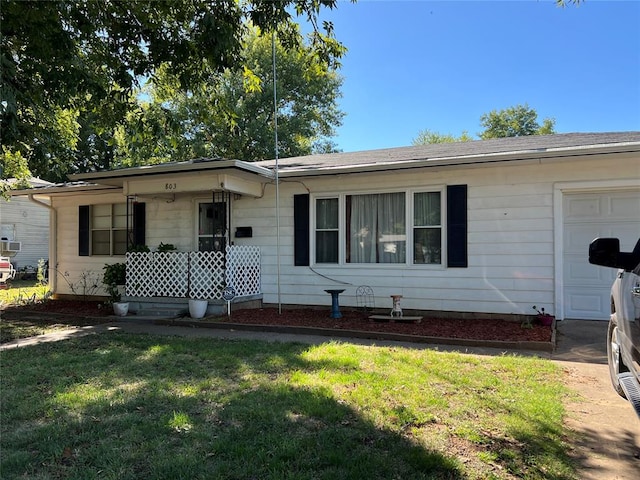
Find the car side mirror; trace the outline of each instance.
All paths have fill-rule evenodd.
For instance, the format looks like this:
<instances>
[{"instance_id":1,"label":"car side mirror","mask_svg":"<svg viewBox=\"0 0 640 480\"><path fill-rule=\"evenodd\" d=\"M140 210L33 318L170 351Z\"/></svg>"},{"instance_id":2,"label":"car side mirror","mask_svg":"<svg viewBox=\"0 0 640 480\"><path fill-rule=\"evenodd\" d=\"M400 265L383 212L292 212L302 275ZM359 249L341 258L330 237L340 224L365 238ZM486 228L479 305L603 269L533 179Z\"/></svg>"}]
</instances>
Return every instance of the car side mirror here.
<instances>
[{"instance_id":1,"label":"car side mirror","mask_svg":"<svg viewBox=\"0 0 640 480\"><path fill-rule=\"evenodd\" d=\"M615 268L623 268L619 265L620 249L620 242L618 238L596 238L589 244L589 263L596 265Z\"/></svg>"},{"instance_id":2,"label":"car side mirror","mask_svg":"<svg viewBox=\"0 0 640 480\"><path fill-rule=\"evenodd\" d=\"M640 239L632 252L620 252L620 243L618 238L597 238L590 243L589 250L589 263L602 266L609 267L631 271L635 269L640 261Z\"/></svg>"}]
</instances>

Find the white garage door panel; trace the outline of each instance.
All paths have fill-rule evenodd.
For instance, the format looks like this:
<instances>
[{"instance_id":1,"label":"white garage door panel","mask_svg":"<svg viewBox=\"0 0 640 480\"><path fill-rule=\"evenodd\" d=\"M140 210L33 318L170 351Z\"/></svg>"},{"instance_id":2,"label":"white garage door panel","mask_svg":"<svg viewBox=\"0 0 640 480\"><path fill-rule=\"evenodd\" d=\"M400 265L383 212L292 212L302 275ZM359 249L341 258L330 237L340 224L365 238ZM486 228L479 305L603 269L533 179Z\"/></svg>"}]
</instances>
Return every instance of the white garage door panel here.
<instances>
[{"instance_id":1,"label":"white garage door panel","mask_svg":"<svg viewBox=\"0 0 640 480\"><path fill-rule=\"evenodd\" d=\"M565 285L586 286L599 286L605 283L611 284L615 278L616 273L615 269L601 267L584 262L584 255L579 256L573 255L570 259L568 255L564 257L568 260L565 262L564 275Z\"/></svg>"},{"instance_id":2,"label":"white garage door panel","mask_svg":"<svg viewBox=\"0 0 640 480\"><path fill-rule=\"evenodd\" d=\"M630 252L640 236L640 191L619 191L594 193L568 194L564 195L563 208L564 227L563 236L563 297L565 318L597 319L608 320L610 313L610 288L616 274L615 269L593 266L588 263L588 246L593 239L599 237L618 237L621 241L621 250Z\"/></svg>"},{"instance_id":3,"label":"white garage door panel","mask_svg":"<svg viewBox=\"0 0 640 480\"><path fill-rule=\"evenodd\" d=\"M588 247L592 240L598 237L616 237L621 239L621 250L632 250L639 235L640 222L633 222L629 220L625 223L614 223L607 220L599 223L587 224L565 224L565 243L564 241L565 252L582 253L588 252Z\"/></svg>"},{"instance_id":4,"label":"white garage door panel","mask_svg":"<svg viewBox=\"0 0 640 480\"><path fill-rule=\"evenodd\" d=\"M627 196L623 196L611 198L609 214L608 215L609 220L615 219L619 219L623 220L635 217L637 220L639 215L638 208L639 204L638 196L630 194Z\"/></svg>"},{"instance_id":5,"label":"white garage door panel","mask_svg":"<svg viewBox=\"0 0 640 480\"><path fill-rule=\"evenodd\" d=\"M597 289L591 289L585 288L582 294L574 293L569 296L569 300L573 306L573 311L579 316L571 318L590 318L608 320L609 318L610 305L609 294L604 294ZM608 312L604 314L603 312Z\"/></svg>"},{"instance_id":6,"label":"white garage door panel","mask_svg":"<svg viewBox=\"0 0 640 480\"><path fill-rule=\"evenodd\" d=\"M602 215L602 203L600 197L596 195L582 195L578 197L566 197L565 202L565 219L591 218Z\"/></svg>"},{"instance_id":7,"label":"white garage door panel","mask_svg":"<svg viewBox=\"0 0 640 480\"><path fill-rule=\"evenodd\" d=\"M631 217L638 215L638 203L639 201L637 192L615 193L614 196L598 193L576 195L571 198L567 197L565 204L565 220L591 220L595 218L607 218L610 220L625 220Z\"/></svg>"}]
</instances>

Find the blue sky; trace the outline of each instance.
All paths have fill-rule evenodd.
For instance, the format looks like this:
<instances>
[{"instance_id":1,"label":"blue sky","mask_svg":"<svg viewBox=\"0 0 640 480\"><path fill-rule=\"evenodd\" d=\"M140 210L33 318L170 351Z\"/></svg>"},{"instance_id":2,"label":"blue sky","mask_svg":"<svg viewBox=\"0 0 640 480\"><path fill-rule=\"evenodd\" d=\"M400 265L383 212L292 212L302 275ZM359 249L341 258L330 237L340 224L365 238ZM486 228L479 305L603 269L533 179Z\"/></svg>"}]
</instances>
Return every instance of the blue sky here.
<instances>
[{"instance_id":1,"label":"blue sky","mask_svg":"<svg viewBox=\"0 0 640 480\"><path fill-rule=\"evenodd\" d=\"M340 0L336 10L322 10L321 19L333 21L336 36L349 50L342 62L341 74L344 78L340 108L347 114L334 140L344 152L411 145L412 140L424 129L457 135L465 131L474 136L481 131L480 116L491 111L526 103L537 111L539 123L546 117L555 118L557 133L640 130L640 1L601 1L587 0L578 6L556 7L552 0L489 1L361 0L355 4Z\"/></svg>"}]
</instances>

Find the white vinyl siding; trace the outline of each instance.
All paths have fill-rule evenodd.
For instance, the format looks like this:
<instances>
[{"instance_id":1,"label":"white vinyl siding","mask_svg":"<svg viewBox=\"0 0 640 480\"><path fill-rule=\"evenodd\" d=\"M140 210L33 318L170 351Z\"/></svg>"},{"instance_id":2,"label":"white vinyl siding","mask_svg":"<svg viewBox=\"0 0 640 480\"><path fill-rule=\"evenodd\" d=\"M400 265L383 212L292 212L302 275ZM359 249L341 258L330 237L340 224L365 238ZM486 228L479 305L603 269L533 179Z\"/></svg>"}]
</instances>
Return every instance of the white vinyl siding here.
<instances>
[{"instance_id":1,"label":"white vinyl siding","mask_svg":"<svg viewBox=\"0 0 640 480\"><path fill-rule=\"evenodd\" d=\"M305 185L318 199L333 193L334 198L354 193L369 193L375 186L380 191L436 191L444 185L466 183L468 187L468 268L458 269L412 264L391 265L353 264L315 264L312 269L293 266L293 195L301 192L300 186L284 182L280 192L280 299L283 304L330 305L330 298L323 290L344 285L346 291L339 297L342 306L357 306L355 291L359 285L370 285L375 295L377 308L391 308L390 294L402 294L402 309L410 309L462 312L484 312L496 314L533 314L532 305L543 306L552 314L556 314L555 272L554 183L601 179L614 173L622 179L638 178L638 170L630 159L586 158L577 160L521 164L517 163L477 168L459 168L344 176L338 183L334 177L305 179ZM242 224L255 226L253 242L262 248L264 302L273 304L278 302L277 278L276 227L265 216L275 214L275 189L267 188L263 198L250 201L241 200L234 211L234 218L242 217Z\"/></svg>"},{"instance_id":2,"label":"white vinyl siding","mask_svg":"<svg viewBox=\"0 0 640 480\"><path fill-rule=\"evenodd\" d=\"M2 225L2 237L6 237L10 240L21 242L21 251L10 260L18 270L28 266L36 268L40 259L47 260L49 256L49 246L50 212L48 208L37 204L24 197L12 197L9 201L0 197L0 221Z\"/></svg>"},{"instance_id":3,"label":"white vinyl siding","mask_svg":"<svg viewBox=\"0 0 640 480\"><path fill-rule=\"evenodd\" d=\"M376 173L301 177L298 181L281 181L278 205L274 185L265 183L264 194L259 198L245 196L233 201L229 221L232 232L237 225L253 227L253 237L233 239L236 245L255 245L260 246L263 300L265 304L314 305L329 309L332 301L324 289L345 288L339 302L343 307L356 306L356 287L367 284L374 290L376 308L391 308L390 295L403 294L402 310L481 312L495 315L532 314L535 305L555 314L564 297L563 282L557 271L564 258L562 208L556 211L555 197L558 184L602 182L601 191L622 181L640 183L640 157L593 156L521 161L492 165L457 166ZM400 264L370 264L314 263L311 267L294 265L293 195L311 192L311 220L315 221L315 200L378 192L407 192L407 201L417 192L442 191L443 185L468 185L468 268L445 268L447 253L442 253L442 265L412 263L413 248L408 248L409 262ZM161 242L174 244L179 251L198 250L195 238L196 200L203 197L179 193L174 197L146 198L147 244L153 249ZM100 274L106 257L77 257L78 205L123 202L123 196L94 194L54 198L58 214L58 271L73 282L84 269ZM414 236L414 215L408 205L407 235ZM315 224L311 228L311 261L315 260ZM58 281L61 293L69 293L65 281ZM441 218L442 227L446 230L447 218ZM276 222L276 211L280 212L280 221ZM442 212L446 214L443 195ZM575 253L581 255L582 246Z\"/></svg>"}]
</instances>

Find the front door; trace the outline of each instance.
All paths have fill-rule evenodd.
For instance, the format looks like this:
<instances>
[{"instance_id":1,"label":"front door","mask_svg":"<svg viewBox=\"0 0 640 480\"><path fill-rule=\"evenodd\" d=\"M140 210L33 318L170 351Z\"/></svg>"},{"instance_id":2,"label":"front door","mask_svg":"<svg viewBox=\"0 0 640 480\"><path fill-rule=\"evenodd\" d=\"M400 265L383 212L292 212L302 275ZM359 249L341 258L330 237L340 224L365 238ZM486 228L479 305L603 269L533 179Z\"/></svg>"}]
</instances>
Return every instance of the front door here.
<instances>
[{"instance_id":1,"label":"front door","mask_svg":"<svg viewBox=\"0 0 640 480\"><path fill-rule=\"evenodd\" d=\"M198 234L197 242L199 251L217 251L224 252L228 243L229 221L229 210L228 212L229 200L227 192L214 192L212 199L208 201L202 200L198 202Z\"/></svg>"}]
</instances>

